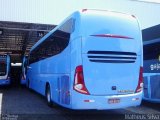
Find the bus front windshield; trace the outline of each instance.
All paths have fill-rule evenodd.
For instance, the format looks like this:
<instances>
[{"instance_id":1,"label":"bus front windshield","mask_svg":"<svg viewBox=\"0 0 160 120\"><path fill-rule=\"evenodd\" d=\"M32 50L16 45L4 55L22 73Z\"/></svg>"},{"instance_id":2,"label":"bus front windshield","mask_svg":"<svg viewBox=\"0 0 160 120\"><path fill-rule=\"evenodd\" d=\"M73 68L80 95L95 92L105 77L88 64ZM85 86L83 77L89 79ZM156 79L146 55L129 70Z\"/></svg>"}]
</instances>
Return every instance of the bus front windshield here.
<instances>
[{"instance_id":1,"label":"bus front windshield","mask_svg":"<svg viewBox=\"0 0 160 120\"><path fill-rule=\"evenodd\" d=\"M6 62L4 61L0 61L0 76L2 76L6 75Z\"/></svg>"}]
</instances>

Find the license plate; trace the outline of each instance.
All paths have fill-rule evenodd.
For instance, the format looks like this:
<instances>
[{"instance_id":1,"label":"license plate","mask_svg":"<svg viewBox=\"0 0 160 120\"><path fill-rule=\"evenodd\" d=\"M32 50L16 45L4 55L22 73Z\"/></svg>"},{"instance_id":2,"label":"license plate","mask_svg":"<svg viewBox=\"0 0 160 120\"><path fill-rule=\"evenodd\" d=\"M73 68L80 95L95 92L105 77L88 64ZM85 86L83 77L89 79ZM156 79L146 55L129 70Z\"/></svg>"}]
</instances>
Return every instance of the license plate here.
<instances>
[{"instance_id":1,"label":"license plate","mask_svg":"<svg viewBox=\"0 0 160 120\"><path fill-rule=\"evenodd\" d=\"M120 103L120 99L116 98L111 98L113 99L108 99L108 104L115 104Z\"/></svg>"}]
</instances>

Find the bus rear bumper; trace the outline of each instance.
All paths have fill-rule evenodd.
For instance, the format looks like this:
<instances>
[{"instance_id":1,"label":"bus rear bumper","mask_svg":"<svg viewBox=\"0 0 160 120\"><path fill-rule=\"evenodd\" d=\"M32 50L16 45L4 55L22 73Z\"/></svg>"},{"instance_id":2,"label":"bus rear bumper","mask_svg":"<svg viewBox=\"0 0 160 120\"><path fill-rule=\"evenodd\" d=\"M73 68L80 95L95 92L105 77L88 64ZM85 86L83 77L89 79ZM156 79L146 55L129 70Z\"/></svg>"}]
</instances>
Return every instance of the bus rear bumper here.
<instances>
[{"instance_id":1,"label":"bus rear bumper","mask_svg":"<svg viewBox=\"0 0 160 120\"><path fill-rule=\"evenodd\" d=\"M116 109L129 107L133 106L137 106L141 104L142 98L142 92L138 93L125 95L120 95L104 96L97 96L85 95L77 93L78 95L72 97L72 109L96 109L100 110L111 109Z\"/></svg>"},{"instance_id":2,"label":"bus rear bumper","mask_svg":"<svg viewBox=\"0 0 160 120\"><path fill-rule=\"evenodd\" d=\"M1 86L6 85L10 85L10 80L2 79L1 78L0 83Z\"/></svg>"}]
</instances>

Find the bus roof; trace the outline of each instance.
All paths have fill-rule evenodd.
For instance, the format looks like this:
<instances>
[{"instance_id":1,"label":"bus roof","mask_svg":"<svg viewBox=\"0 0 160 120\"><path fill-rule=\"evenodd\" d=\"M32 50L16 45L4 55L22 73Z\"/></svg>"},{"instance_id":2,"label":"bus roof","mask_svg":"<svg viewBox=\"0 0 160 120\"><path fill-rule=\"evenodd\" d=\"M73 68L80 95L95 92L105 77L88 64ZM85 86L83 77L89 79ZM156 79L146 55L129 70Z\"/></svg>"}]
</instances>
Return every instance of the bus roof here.
<instances>
[{"instance_id":1,"label":"bus roof","mask_svg":"<svg viewBox=\"0 0 160 120\"><path fill-rule=\"evenodd\" d=\"M53 29L39 40L31 49L30 52L34 49L41 43L49 36L57 30L57 29L61 27L61 25L62 25L68 20L73 17L78 15L82 17L83 14L92 15L90 14L94 15L92 14L99 15L105 13L105 14L108 13L116 14L118 16L119 13L119 16L123 15L127 17L131 17L136 18L134 17L136 16L132 15L129 14L116 11L103 10L93 9L81 9L83 10L76 11L73 13L62 22ZM81 19L79 18L81 17L77 18L77 19Z\"/></svg>"}]
</instances>

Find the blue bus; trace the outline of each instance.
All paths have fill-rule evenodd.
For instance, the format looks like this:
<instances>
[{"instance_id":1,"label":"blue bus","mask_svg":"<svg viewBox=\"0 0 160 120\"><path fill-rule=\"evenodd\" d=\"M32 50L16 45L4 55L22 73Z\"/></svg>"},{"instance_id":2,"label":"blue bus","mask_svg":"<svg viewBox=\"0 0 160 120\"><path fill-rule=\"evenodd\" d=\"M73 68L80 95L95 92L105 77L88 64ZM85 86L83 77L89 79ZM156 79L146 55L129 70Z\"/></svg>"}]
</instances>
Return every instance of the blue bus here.
<instances>
[{"instance_id":1,"label":"blue bus","mask_svg":"<svg viewBox=\"0 0 160 120\"><path fill-rule=\"evenodd\" d=\"M27 65L27 56L24 56L22 62L22 69L21 73L22 71L21 76L21 82L20 80L21 85L26 85L26 79Z\"/></svg>"},{"instance_id":2,"label":"blue bus","mask_svg":"<svg viewBox=\"0 0 160 120\"><path fill-rule=\"evenodd\" d=\"M143 59L142 38L139 23L135 17L135 16L117 12L97 10L82 9L84 10L75 12L63 21L62 23L52 30L36 43L31 49L29 55L27 74L27 86L32 89L45 96L49 105L55 103L67 108L74 109L114 109L140 105L142 98L142 91L143 83L142 79Z\"/></svg>"},{"instance_id":3,"label":"blue bus","mask_svg":"<svg viewBox=\"0 0 160 120\"><path fill-rule=\"evenodd\" d=\"M0 55L0 86L5 85L10 85L11 82L10 77L10 65L11 67L10 62L10 56L8 55Z\"/></svg>"},{"instance_id":4,"label":"blue bus","mask_svg":"<svg viewBox=\"0 0 160 120\"><path fill-rule=\"evenodd\" d=\"M143 99L150 102L159 102L160 104L160 25L156 25L142 30L143 36L143 40L144 58L144 75L143 73L144 79L144 90Z\"/></svg>"}]
</instances>

